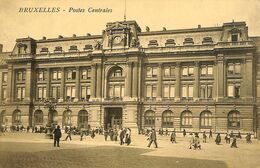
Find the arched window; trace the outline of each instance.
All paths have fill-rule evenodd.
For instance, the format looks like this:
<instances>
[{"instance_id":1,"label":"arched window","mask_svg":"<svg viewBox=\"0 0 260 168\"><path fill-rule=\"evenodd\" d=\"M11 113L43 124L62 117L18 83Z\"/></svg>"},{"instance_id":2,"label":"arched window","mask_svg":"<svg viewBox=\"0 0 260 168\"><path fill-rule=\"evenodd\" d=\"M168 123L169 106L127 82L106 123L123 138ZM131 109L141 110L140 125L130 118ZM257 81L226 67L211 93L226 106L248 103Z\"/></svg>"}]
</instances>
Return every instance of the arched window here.
<instances>
[{"instance_id":1,"label":"arched window","mask_svg":"<svg viewBox=\"0 0 260 168\"><path fill-rule=\"evenodd\" d=\"M171 128L173 127L174 118L173 113L172 111L168 110L166 111L164 111L162 115L162 127Z\"/></svg>"},{"instance_id":2,"label":"arched window","mask_svg":"<svg viewBox=\"0 0 260 168\"><path fill-rule=\"evenodd\" d=\"M88 112L85 110L80 110L78 114L78 127L81 128L87 128L88 122Z\"/></svg>"},{"instance_id":3,"label":"arched window","mask_svg":"<svg viewBox=\"0 0 260 168\"><path fill-rule=\"evenodd\" d=\"M239 111L233 110L234 111L230 111L228 115L228 127L231 128L240 128L240 115Z\"/></svg>"},{"instance_id":4,"label":"arched window","mask_svg":"<svg viewBox=\"0 0 260 168\"><path fill-rule=\"evenodd\" d=\"M12 117L12 121L13 125L16 125L21 124L21 111L19 110L15 110L13 113Z\"/></svg>"},{"instance_id":5,"label":"arched window","mask_svg":"<svg viewBox=\"0 0 260 168\"><path fill-rule=\"evenodd\" d=\"M63 126L71 126L71 112L72 114L71 110L65 110L63 113Z\"/></svg>"},{"instance_id":6,"label":"arched window","mask_svg":"<svg viewBox=\"0 0 260 168\"><path fill-rule=\"evenodd\" d=\"M57 124L58 120L58 112L55 110L51 110L53 111L49 111L48 115L48 119L50 123L52 123Z\"/></svg>"},{"instance_id":7,"label":"arched window","mask_svg":"<svg viewBox=\"0 0 260 168\"><path fill-rule=\"evenodd\" d=\"M150 110L148 111L146 111L144 116L144 120L145 126L149 126L153 127L155 124L155 112Z\"/></svg>"},{"instance_id":8,"label":"arched window","mask_svg":"<svg viewBox=\"0 0 260 168\"><path fill-rule=\"evenodd\" d=\"M114 67L113 67L108 74L108 93L107 91L108 96L107 97L112 100L119 101L117 100L122 100L122 99L124 96L125 84L125 80L122 68L118 66Z\"/></svg>"},{"instance_id":9,"label":"arched window","mask_svg":"<svg viewBox=\"0 0 260 168\"><path fill-rule=\"evenodd\" d=\"M4 125L5 123L5 110L3 110L0 114L0 125Z\"/></svg>"},{"instance_id":10,"label":"arched window","mask_svg":"<svg viewBox=\"0 0 260 168\"><path fill-rule=\"evenodd\" d=\"M201 111L200 118L200 126L201 128L205 128L212 127L212 113L209 111L203 111L202 113Z\"/></svg>"},{"instance_id":11,"label":"arched window","mask_svg":"<svg viewBox=\"0 0 260 168\"><path fill-rule=\"evenodd\" d=\"M115 67L110 71L109 76L112 77L122 77L123 76L123 72L122 68L117 66L118 67Z\"/></svg>"},{"instance_id":12,"label":"arched window","mask_svg":"<svg viewBox=\"0 0 260 168\"><path fill-rule=\"evenodd\" d=\"M187 110L186 110L182 112L181 117L181 125L184 127L192 127L192 112L191 112Z\"/></svg>"},{"instance_id":13,"label":"arched window","mask_svg":"<svg viewBox=\"0 0 260 168\"><path fill-rule=\"evenodd\" d=\"M34 124L43 124L43 112L40 110L36 110L34 114Z\"/></svg>"}]
</instances>

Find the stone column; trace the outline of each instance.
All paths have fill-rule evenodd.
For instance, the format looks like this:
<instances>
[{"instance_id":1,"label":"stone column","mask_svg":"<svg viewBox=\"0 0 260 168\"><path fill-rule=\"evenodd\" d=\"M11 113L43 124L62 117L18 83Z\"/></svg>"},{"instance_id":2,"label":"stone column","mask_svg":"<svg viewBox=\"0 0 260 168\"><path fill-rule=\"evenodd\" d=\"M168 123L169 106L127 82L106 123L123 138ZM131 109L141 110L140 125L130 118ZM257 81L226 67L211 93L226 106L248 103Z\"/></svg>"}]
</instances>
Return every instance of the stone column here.
<instances>
[{"instance_id":1,"label":"stone column","mask_svg":"<svg viewBox=\"0 0 260 168\"><path fill-rule=\"evenodd\" d=\"M60 90L61 88L60 93L60 98L59 102L63 102L64 101L65 93L65 70L63 66L61 69L61 85Z\"/></svg>"},{"instance_id":2,"label":"stone column","mask_svg":"<svg viewBox=\"0 0 260 168\"><path fill-rule=\"evenodd\" d=\"M180 95L181 97L180 92L181 94L180 89L181 89L180 85L181 81L180 68L180 63L178 62L176 63L175 74L176 81L175 84L175 101L180 101Z\"/></svg>"},{"instance_id":3,"label":"stone column","mask_svg":"<svg viewBox=\"0 0 260 168\"><path fill-rule=\"evenodd\" d=\"M96 65L92 65L91 70L91 98L95 98L96 96Z\"/></svg>"},{"instance_id":4,"label":"stone column","mask_svg":"<svg viewBox=\"0 0 260 168\"><path fill-rule=\"evenodd\" d=\"M246 60L245 65L246 63L246 98L248 101L252 101L253 99L253 54L251 53L247 53L246 56L247 57Z\"/></svg>"},{"instance_id":5,"label":"stone column","mask_svg":"<svg viewBox=\"0 0 260 168\"><path fill-rule=\"evenodd\" d=\"M2 103L3 93L2 92L3 82L2 78L3 80L3 72L0 71L0 105Z\"/></svg>"},{"instance_id":6,"label":"stone column","mask_svg":"<svg viewBox=\"0 0 260 168\"><path fill-rule=\"evenodd\" d=\"M96 97L100 99L102 96L102 66L99 62L99 64L97 64L97 81L96 88L97 86L96 91Z\"/></svg>"},{"instance_id":7,"label":"stone column","mask_svg":"<svg viewBox=\"0 0 260 168\"><path fill-rule=\"evenodd\" d=\"M199 88L200 90L199 86L200 88L199 81L199 75L200 77L199 70L199 62L195 62L194 71L194 101L198 101L199 99Z\"/></svg>"},{"instance_id":8,"label":"stone column","mask_svg":"<svg viewBox=\"0 0 260 168\"><path fill-rule=\"evenodd\" d=\"M131 93L132 87L132 62L129 62L128 64L127 75L126 88L126 92L125 96L128 98L131 98L132 97Z\"/></svg>"},{"instance_id":9,"label":"stone column","mask_svg":"<svg viewBox=\"0 0 260 168\"><path fill-rule=\"evenodd\" d=\"M15 79L15 70L13 69L13 65L11 64L9 64L8 67L7 88L7 97L6 101L9 102L13 101L14 99L14 95L15 91L14 93Z\"/></svg>"},{"instance_id":10,"label":"stone column","mask_svg":"<svg viewBox=\"0 0 260 168\"><path fill-rule=\"evenodd\" d=\"M217 97L216 95L217 101L219 101L223 100L224 96L224 90L226 87L224 86L225 82L226 75L224 67L224 55L222 54L218 54L217 59L218 59L217 62Z\"/></svg>"},{"instance_id":11,"label":"stone column","mask_svg":"<svg viewBox=\"0 0 260 168\"><path fill-rule=\"evenodd\" d=\"M76 76L75 91L75 97L74 102L78 102L80 98L80 68L78 65L76 68Z\"/></svg>"},{"instance_id":12,"label":"stone column","mask_svg":"<svg viewBox=\"0 0 260 168\"><path fill-rule=\"evenodd\" d=\"M134 62L133 65L133 84L132 93L132 97L136 98L138 95L138 78L139 80L138 71L138 62Z\"/></svg>"},{"instance_id":13,"label":"stone column","mask_svg":"<svg viewBox=\"0 0 260 168\"><path fill-rule=\"evenodd\" d=\"M157 83L158 81L157 86L157 96L156 97L157 101L162 101L162 63L160 63L158 64L158 68Z\"/></svg>"},{"instance_id":14,"label":"stone column","mask_svg":"<svg viewBox=\"0 0 260 168\"><path fill-rule=\"evenodd\" d=\"M26 78L25 93L25 100L26 102L30 102L31 101L31 97L32 81L32 63L27 63L26 68Z\"/></svg>"},{"instance_id":15,"label":"stone column","mask_svg":"<svg viewBox=\"0 0 260 168\"><path fill-rule=\"evenodd\" d=\"M50 88L51 77L50 68L45 69L47 70L46 77L46 98L49 99L50 98L51 86Z\"/></svg>"}]
</instances>

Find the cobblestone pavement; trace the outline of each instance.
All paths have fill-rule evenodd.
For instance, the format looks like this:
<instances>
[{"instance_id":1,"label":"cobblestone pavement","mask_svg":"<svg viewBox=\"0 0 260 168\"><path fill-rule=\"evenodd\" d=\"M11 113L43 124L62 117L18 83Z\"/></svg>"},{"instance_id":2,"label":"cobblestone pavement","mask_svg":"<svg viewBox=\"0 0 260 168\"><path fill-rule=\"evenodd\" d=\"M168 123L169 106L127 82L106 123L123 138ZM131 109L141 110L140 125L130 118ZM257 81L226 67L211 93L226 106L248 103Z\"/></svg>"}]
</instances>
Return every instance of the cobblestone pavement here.
<instances>
[{"instance_id":1,"label":"cobblestone pavement","mask_svg":"<svg viewBox=\"0 0 260 168\"><path fill-rule=\"evenodd\" d=\"M103 135L97 135L94 140L87 136L81 141L79 140L79 136L72 136L73 140L71 141L61 141L61 148L53 148L52 140L44 138L44 134L20 133L7 133L6 136L0 136L0 168L45 168L50 167L61 168L102 167L131 167L154 168L177 167L184 168L195 167L204 168L202 167L225 168L229 167L234 168L246 167L255 168L260 168L260 163L259 159L260 153L260 141L254 140L252 144L246 144L244 140L238 140L238 148L230 148L230 145L223 142L218 146L214 144L214 140L210 139L208 143L202 143L202 150L193 150L189 149L189 137L177 137L177 143L175 144L170 143L169 137L162 136L158 136L158 142L159 148L147 148L147 143L146 138L142 135L132 135L132 144L129 146L121 146L117 143L110 141L105 142ZM65 139L64 135L61 139Z\"/></svg>"}]
</instances>

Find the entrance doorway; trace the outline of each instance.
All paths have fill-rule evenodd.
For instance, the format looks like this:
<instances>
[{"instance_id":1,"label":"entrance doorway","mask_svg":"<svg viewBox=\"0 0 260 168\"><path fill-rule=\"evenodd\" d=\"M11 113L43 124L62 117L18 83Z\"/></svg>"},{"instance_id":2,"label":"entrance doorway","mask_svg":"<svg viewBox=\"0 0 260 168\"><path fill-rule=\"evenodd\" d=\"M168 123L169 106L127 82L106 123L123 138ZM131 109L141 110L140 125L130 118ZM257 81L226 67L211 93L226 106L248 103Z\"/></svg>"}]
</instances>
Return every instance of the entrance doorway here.
<instances>
[{"instance_id":1,"label":"entrance doorway","mask_svg":"<svg viewBox=\"0 0 260 168\"><path fill-rule=\"evenodd\" d=\"M114 128L118 129L122 128L122 108L118 107L112 107L110 108L105 108L105 118L104 116L105 122L105 126L104 124L105 129Z\"/></svg>"}]
</instances>

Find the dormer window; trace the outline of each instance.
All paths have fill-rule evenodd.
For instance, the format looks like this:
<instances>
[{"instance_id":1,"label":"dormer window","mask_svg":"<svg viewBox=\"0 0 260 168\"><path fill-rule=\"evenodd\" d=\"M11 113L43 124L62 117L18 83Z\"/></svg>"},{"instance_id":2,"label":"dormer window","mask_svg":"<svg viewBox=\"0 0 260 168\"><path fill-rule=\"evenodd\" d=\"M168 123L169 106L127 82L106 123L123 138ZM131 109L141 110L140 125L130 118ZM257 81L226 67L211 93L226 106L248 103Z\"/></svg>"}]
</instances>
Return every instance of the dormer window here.
<instances>
[{"instance_id":1,"label":"dormer window","mask_svg":"<svg viewBox=\"0 0 260 168\"><path fill-rule=\"evenodd\" d=\"M212 44L213 42L212 38L210 37L204 37L202 43L203 44Z\"/></svg>"},{"instance_id":2,"label":"dormer window","mask_svg":"<svg viewBox=\"0 0 260 168\"><path fill-rule=\"evenodd\" d=\"M54 52L57 53L62 52L62 47L55 47L55 48Z\"/></svg>"},{"instance_id":3,"label":"dormer window","mask_svg":"<svg viewBox=\"0 0 260 168\"><path fill-rule=\"evenodd\" d=\"M48 48L42 48L40 52L43 53L48 53Z\"/></svg>"},{"instance_id":4,"label":"dormer window","mask_svg":"<svg viewBox=\"0 0 260 168\"><path fill-rule=\"evenodd\" d=\"M69 51L72 52L78 51L77 46L73 45L74 46L70 46Z\"/></svg>"},{"instance_id":5,"label":"dormer window","mask_svg":"<svg viewBox=\"0 0 260 168\"><path fill-rule=\"evenodd\" d=\"M176 44L174 39L167 39L165 45L166 47L175 46Z\"/></svg>"},{"instance_id":6,"label":"dormer window","mask_svg":"<svg viewBox=\"0 0 260 168\"><path fill-rule=\"evenodd\" d=\"M237 42L238 40L238 34L232 34L231 37L231 41L233 42Z\"/></svg>"},{"instance_id":7,"label":"dormer window","mask_svg":"<svg viewBox=\"0 0 260 168\"><path fill-rule=\"evenodd\" d=\"M157 47L158 45L157 40L150 40L148 46L149 47Z\"/></svg>"},{"instance_id":8,"label":"dormer window","mask_svg":"<svg viewBox=\"0 0 260 168\"><path fill-rule=\"evenodd\" d=\"M191 38L185 38L183 44L184 45L193 45L194 43L193 39Z\"/></svg>"},{"instance_id":9,"label":"dormer window","mask_svg":"<svg viewBox=\"0 0 260 168\"><path fill-rule=\"evenodd\" d=\"M85 45L84 50L93 50L93 46L91 45Z\"/></svg>"}]
</instances>

